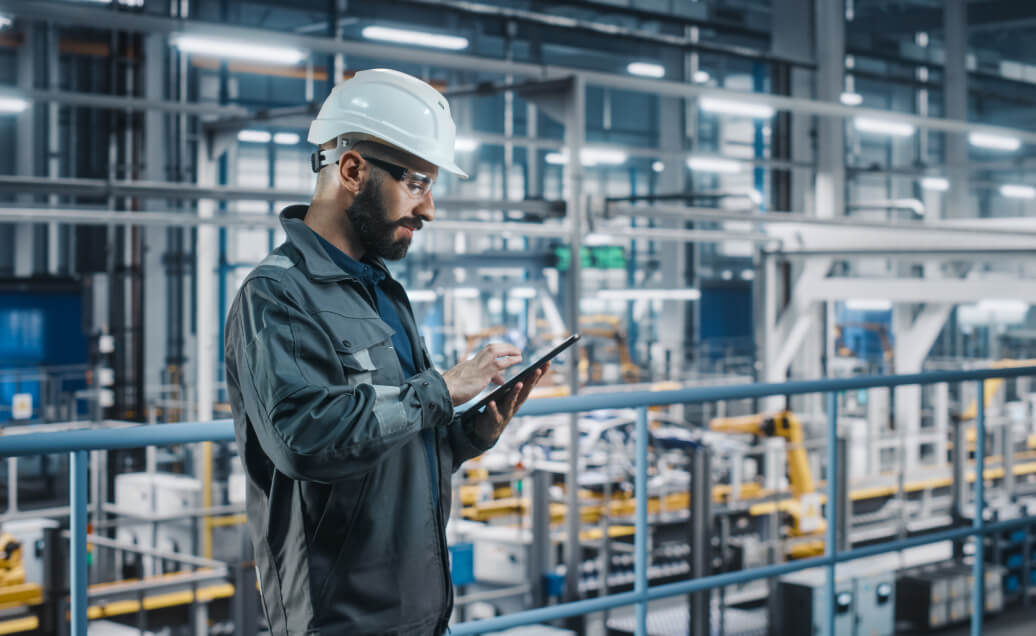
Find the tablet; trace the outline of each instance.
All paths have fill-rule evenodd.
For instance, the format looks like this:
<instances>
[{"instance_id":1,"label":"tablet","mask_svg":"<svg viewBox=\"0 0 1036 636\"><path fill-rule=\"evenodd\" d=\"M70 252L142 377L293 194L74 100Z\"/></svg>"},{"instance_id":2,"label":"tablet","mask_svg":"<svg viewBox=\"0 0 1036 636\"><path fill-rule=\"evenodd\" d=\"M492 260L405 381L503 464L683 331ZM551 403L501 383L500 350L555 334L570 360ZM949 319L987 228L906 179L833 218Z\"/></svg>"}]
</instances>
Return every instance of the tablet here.
<instances>
[{"instance_id":1,"label":"tablet","mask_svg":"<svg viewBox=\"0 0 1036 636\"><path fill-rule=\"evenodd\" d=\"M532 376L535 370L539 368L568 348L581 338L578 333L570 336L536 361L523 369L509 380L486 395L474 405L460 413L464 416L481 411L489 402L504 398L516 384Z\"/></svg>"}]
</instances>

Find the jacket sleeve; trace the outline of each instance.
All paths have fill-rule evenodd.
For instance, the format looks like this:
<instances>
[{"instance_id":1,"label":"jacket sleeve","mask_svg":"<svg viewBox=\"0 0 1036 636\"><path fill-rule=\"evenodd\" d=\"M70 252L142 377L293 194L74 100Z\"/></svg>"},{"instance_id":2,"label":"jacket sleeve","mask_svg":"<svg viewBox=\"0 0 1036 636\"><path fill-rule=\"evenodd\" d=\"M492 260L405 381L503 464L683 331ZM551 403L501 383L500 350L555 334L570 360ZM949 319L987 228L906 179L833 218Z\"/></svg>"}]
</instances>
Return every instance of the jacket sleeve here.
<instances>
[{"instance_id":1,"label":"jacket sleeve","mask_svg":"<svg viewBox=\"0 0 1036 636\"><path fill-rule=\"evenodd\" d=\"M243 286L227 320L227 336L228 362L234 361L245 411L261 447L279 471L294 479L328 483L369 471L377 462L424 428L447 425L453 417L452 404L443 378L432 368L409 378L400 386L347 383L334 345L327 333L297 304L275 279L253 278Z\"/></svg>"},{"instance_id":2,"label":"jacket sleeve","mask_svg":"<svg viewBox=\"0 0 1036 636\"><path fill-rule=\"evenodd\" d=\"M452 471L456 472L465 461L478 456L489 450L495 444L496 439L487 444L481 440L471 431L470 427L460 415L455 415L448 426L448 437L453 453L453 460Z\"/></svg>"}]
</instances>

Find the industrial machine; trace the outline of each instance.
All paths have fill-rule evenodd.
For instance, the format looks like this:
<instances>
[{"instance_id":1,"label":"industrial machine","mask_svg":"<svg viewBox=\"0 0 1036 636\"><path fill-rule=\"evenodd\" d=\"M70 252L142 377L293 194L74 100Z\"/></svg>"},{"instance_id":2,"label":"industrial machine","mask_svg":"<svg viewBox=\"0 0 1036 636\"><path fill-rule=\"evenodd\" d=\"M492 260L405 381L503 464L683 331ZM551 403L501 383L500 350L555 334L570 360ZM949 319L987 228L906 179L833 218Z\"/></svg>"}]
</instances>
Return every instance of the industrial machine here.
<instances>
[{"instance_id":1,"label":"industrial machine","mask_svg":"<svg viewBox=\"0 0 1036 636\"><path fill-rule=\"evenodd\" d=\"M712 431L730 433L750 434L759 437L781 437L787 442L787 465L789 485L794 499L784 507L792 520L791 535L796 536L816 535L823 532L827 524L821 516L820 501L809 465L807 452L803 445L804 435L801 421L791 412L787 410L777 413L715 418L711 420L709 426ZM821 544L818 553L824 551Z\"/></svg>"},{"instance_id":2,"label":"industrial machine","mask_svg":"<svg viewBox=\"0 0 1036 636\"><path fill-rule=\"evenodd\" d=\"M808 570L783 577L778 585L778 601L775 606L779 614L776 624L780 627L776 633L785 634L811 634L815 636L890 636L895 633L895 578L892 572L863 572L843 574L835 582L835 635L829 633L826 622L826 570Z\"/></svg>"}]
</instances>

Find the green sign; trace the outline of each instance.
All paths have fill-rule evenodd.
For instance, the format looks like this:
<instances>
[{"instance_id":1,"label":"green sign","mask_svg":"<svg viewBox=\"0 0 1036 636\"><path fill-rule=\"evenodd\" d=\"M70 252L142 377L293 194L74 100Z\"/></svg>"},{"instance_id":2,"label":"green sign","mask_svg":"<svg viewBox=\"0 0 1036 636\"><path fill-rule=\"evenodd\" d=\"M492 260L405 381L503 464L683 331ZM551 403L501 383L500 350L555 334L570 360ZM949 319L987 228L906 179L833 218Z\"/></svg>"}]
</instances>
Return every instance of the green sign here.
<instances>
[{"instance_id":1,"label":"green sign","mask_svg":"<svg viewBox=\"0 0 1036 636\"><path fill-rule=\"evenodd\" d=\"M627 265L624 249L620 246L585 246L581 248L581 267L591 269L625 269ZM567 271L571 264L571 249L567 246L560 246L555 248L555 253L557 260L556 268L560 271Z\"/></svg>"}]
</instances>

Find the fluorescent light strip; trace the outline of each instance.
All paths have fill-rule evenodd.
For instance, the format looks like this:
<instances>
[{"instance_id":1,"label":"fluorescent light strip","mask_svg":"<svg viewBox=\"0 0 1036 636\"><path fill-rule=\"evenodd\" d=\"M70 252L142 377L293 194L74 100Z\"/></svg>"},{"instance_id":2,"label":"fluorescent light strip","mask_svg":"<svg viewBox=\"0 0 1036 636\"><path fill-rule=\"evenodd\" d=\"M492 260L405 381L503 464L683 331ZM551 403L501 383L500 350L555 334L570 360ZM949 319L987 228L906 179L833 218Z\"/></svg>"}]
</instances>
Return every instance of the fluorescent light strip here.
<instances>
[{"instance_id":1,"label":"fluorescent light strip","mask_svg":"<svg viewBox=\"0 0 1036 636\"><path fill-rule=\"evenodd\" d=\"M454 148L456 152L471 152L478 148L480 144L477 140L470 138L459 137L455 139Z\"/></svg>"},{"instance_id":2,"label":"fluorescent light strip","mask_svg":"<svg viewBox=\"0 0 1036 636\"><path fill-rule=\"evenodd\" d=\"M16 97L0 97L0 113L20 113L24 111L29 107L30 103L28 100Z\"/></svg>"},{"instance_id":3,"label":"fluorescent light strip","mask_svg":"<svg viewBox=\"0 0 1036 636\"><path fill-rule=\"evenodd\" d=\"M273 135L273 142L282 145L297 145L300 140L300 134L289 132L280 132Z\"/></svg>"},{"instance_id":4,"label":"fluorescent light strip","mask_svg":"<svg viewBox=\"0 0 1036 636\"><path fill-rule=\"evenodd\" d=\"M238 41L217 39L188 35L180 35L173 38L172 43L183 52L220 58L228 58L243 59L255 62L265 62L275 64L293 65L298 63L306 57L306 53L297 49L282 47L259 45Z\"/></svg>"},{"instance_id":5,"label":"fluorescent light strip","mask_svg":"<svg viewBox=\"0 0 1036 636\"><path fill-rule=\"evenodd\" d=\"M426 32L377 26L369 26L362 29L362 36L367 39L451 50L461 50L467 48L469 43L467 39L462 37L438 34Z\"/></svg>"},{"instance_id":6,"label":"fluorescent light strip","mask_svg":"<svg viewBox=\"0 0 1036 636\"><path fill-rule=\"evenodd\" d=\"M686 164L692 171L720 173L723 174L735 174L741 172L742 167L741 163L733 160L719 157L699 156L687 158Z\"/></svg>"},{"instance_id":7,"label":"fluorescent light strip","mask_svg":"<svg viewBox=\"0 0 1036 636\"><path fill-rule=\"evenodd\" d=\"M692 78L694 83L704 83L708 82L711 78L710 74L706 71L702 70L694 71Z\"/></svg>"},{"instance_id":8,"label":"fluorescent light strip","mask_svg":"<svg viewBox=\"0 0 1036 636\"><path fill-rule=\"evenodd\" d=\"M625 163L627 159L627 153L617 150L588 148L584 148L581 152L581 158L583 165L591 166L596 165L619 165Z\"/></svg>"},{"instance_id":9,"label":"fluorescent light strip","mask_svg":"<svg viewBox=\"0 0 1036 636\"><path fill-rule=\"evenodd\" d=\"M657 173L663 172L665 168L665 163L659 160L657 160L652 163L652 170Z\"/></svg>"},{"instance_id":10,"label":"fluorescent light strip","mask_svg":"<svg viewBox=\"0 0 1036 636\"><path fill-rule=\"evenodd\" d=\"M849 92L847 91L840 94L840 102L846 105L853 106L860 105L863 100L862 95L854 92Z\"/></svg>"},{"instance_id":11,"label":"fluorescent light strip","mask_svg":"<svg viewBox=\"0 0 1036 636\"><path fill-rule=\"evenodd\" d=\"M606 289L598 290L597 297L603 300L620 300L625 301L648 300L679 300L692 301L700 299L701 295L699 289L688 288L686 289Z\"/></svg>"},{"instance_id":12,"label":"fluorescent light strip","mask_svg":"<svg viewBox=\"0 0 1036 636\"><path fill-rule=\"evenodd\" d=\"M892 306L891 300L883 299L851 299L844 302L847 309L859 311L886 311L891 310Z\"/></svg>"},{"instance_id":13,"label":"fluorescent light strip","mask_svg":"<svg viewBox=\"0 0 1036 636\"><path fill-rule=\"evenodd\" d=\"M464 299L475 299L479 297L480 293L479 289L472 287L459 287L451 290L455 298Z\"/></svg>"},{"instance_id":14,"label":"fluorescent light strip","mask_svg":"<svg viewBox=\"0 0 1036 636\"><path fill-rule=\"evenodd\" d=\"M1020 140L1016 138L1002 135L976 132L969 134L968 140L971 145L982 148L1006 151L1015 151L1019 149L1021 144Z\"/></svg>"},{"instance_id":15,"label":"fluorescent light strip","mask_svg":"<svg viewBox=\"0 0 1036 636\"><path fill-rule=\"evenodd\" d=\"M745 102L728 99L709 97L703 97L699 99L699 105L702 110L709 112L763 119L772 117L775 112L774 108L768 105Z\"/></svg>"},{"instance_id":16,"label":"fluorescent light strip","mask_svg":"<svg viewBox=\"0 0 1036 636\"><path fill-rule=\"evenodd\" d=\"M238 132L237 138L239 142L260 143L269 143L272 138L271 134L267 131L246 129Z\"/></svg>"},{"instance_id":17,"label":"fluorescent light strip","mask_svg":"<svg viewBox=\"0 0 1036 636\"><path fill-rule=\"evenodd\" d=\"M0 29L5 29L9 27L14 23L11 17L4 15L0 15Z\"/></svg>"},{"instance_id":18,"label":"fluorescent light strip","mask_svg":"<svg viewBox=\"0 0 1036 636\"><path fill-rule=\"evenodd\" d=\"M438 294L433 290L410 290L406 292L411 303L432 302L438 298Z\"/></svg>"},{"instance_id":19,"label":"fluorescent light strip","mask_svg":"<svg viewBox=\"0 0 1036 636\"><path fill-rule=\"evenodd\" d=\"M531 299L536 297L538 293L535 287L516 287L509 290L508 294L514 298L523 299Z\"/></svg>"},{"instance_id":20,"label":"fluorescent light strip","mask_svg":"<svg viewBox=\"0 0 1036 636\"><path fill-rule=\"evenodd\" d=\"M947 179L942 177L925 177L920 180L921 187L926 190L943 192L949 190L949 183Z\"/></svg>"},{"instance_id":21,"label":"fluorescent light strip","mask_svg":"<svg viewBox=\"0 0 1036 636\"><path fill-rule=\"evenodd\" d=\"M665 68L659 64L643 62L631 62L627 67L628 72L634 75L653 78L661 78L665 76Z\"/></svg>"},{"instance_id":22,"label":"fluorescent light strip","mask_svg":"<svg viewBox=\"0 0 1036 636\"><path fill-rule=\"evenodd\" d=\"M912 135L915 131L915 127L909 123L893 121L862 117L856 117L854 120L854 127L859 131L865 133L904 137Z\"/></svg>"},{"instance_id":23,"label":"fluorescent light strip","mask_svg":"<svg viewBox=\"0 0 1036 636\"><path fill-rule=\"evenodd\" d=\"M1036 188L1031 186L1014 184L1005 184L1000 186L1000 194L1008 198L1031 199L1036 198Z\"/></svg>"},{"instance_id":24,"label":"fluorescent light strip","mask_svg":"<svg viewBox=\"0 0 1036 636\"><path fill-rule=\"evenodd\" d=\"M581 163L585 166L608 165L620 165L626 161L628 157L627 153L617 150L588 148L584 148L581 153ZM545 160L548 164L555 165L563 165L567 164L567 149L560 152L553 152L549 153L545 156Z\"/></svg>"}]
</instances>

